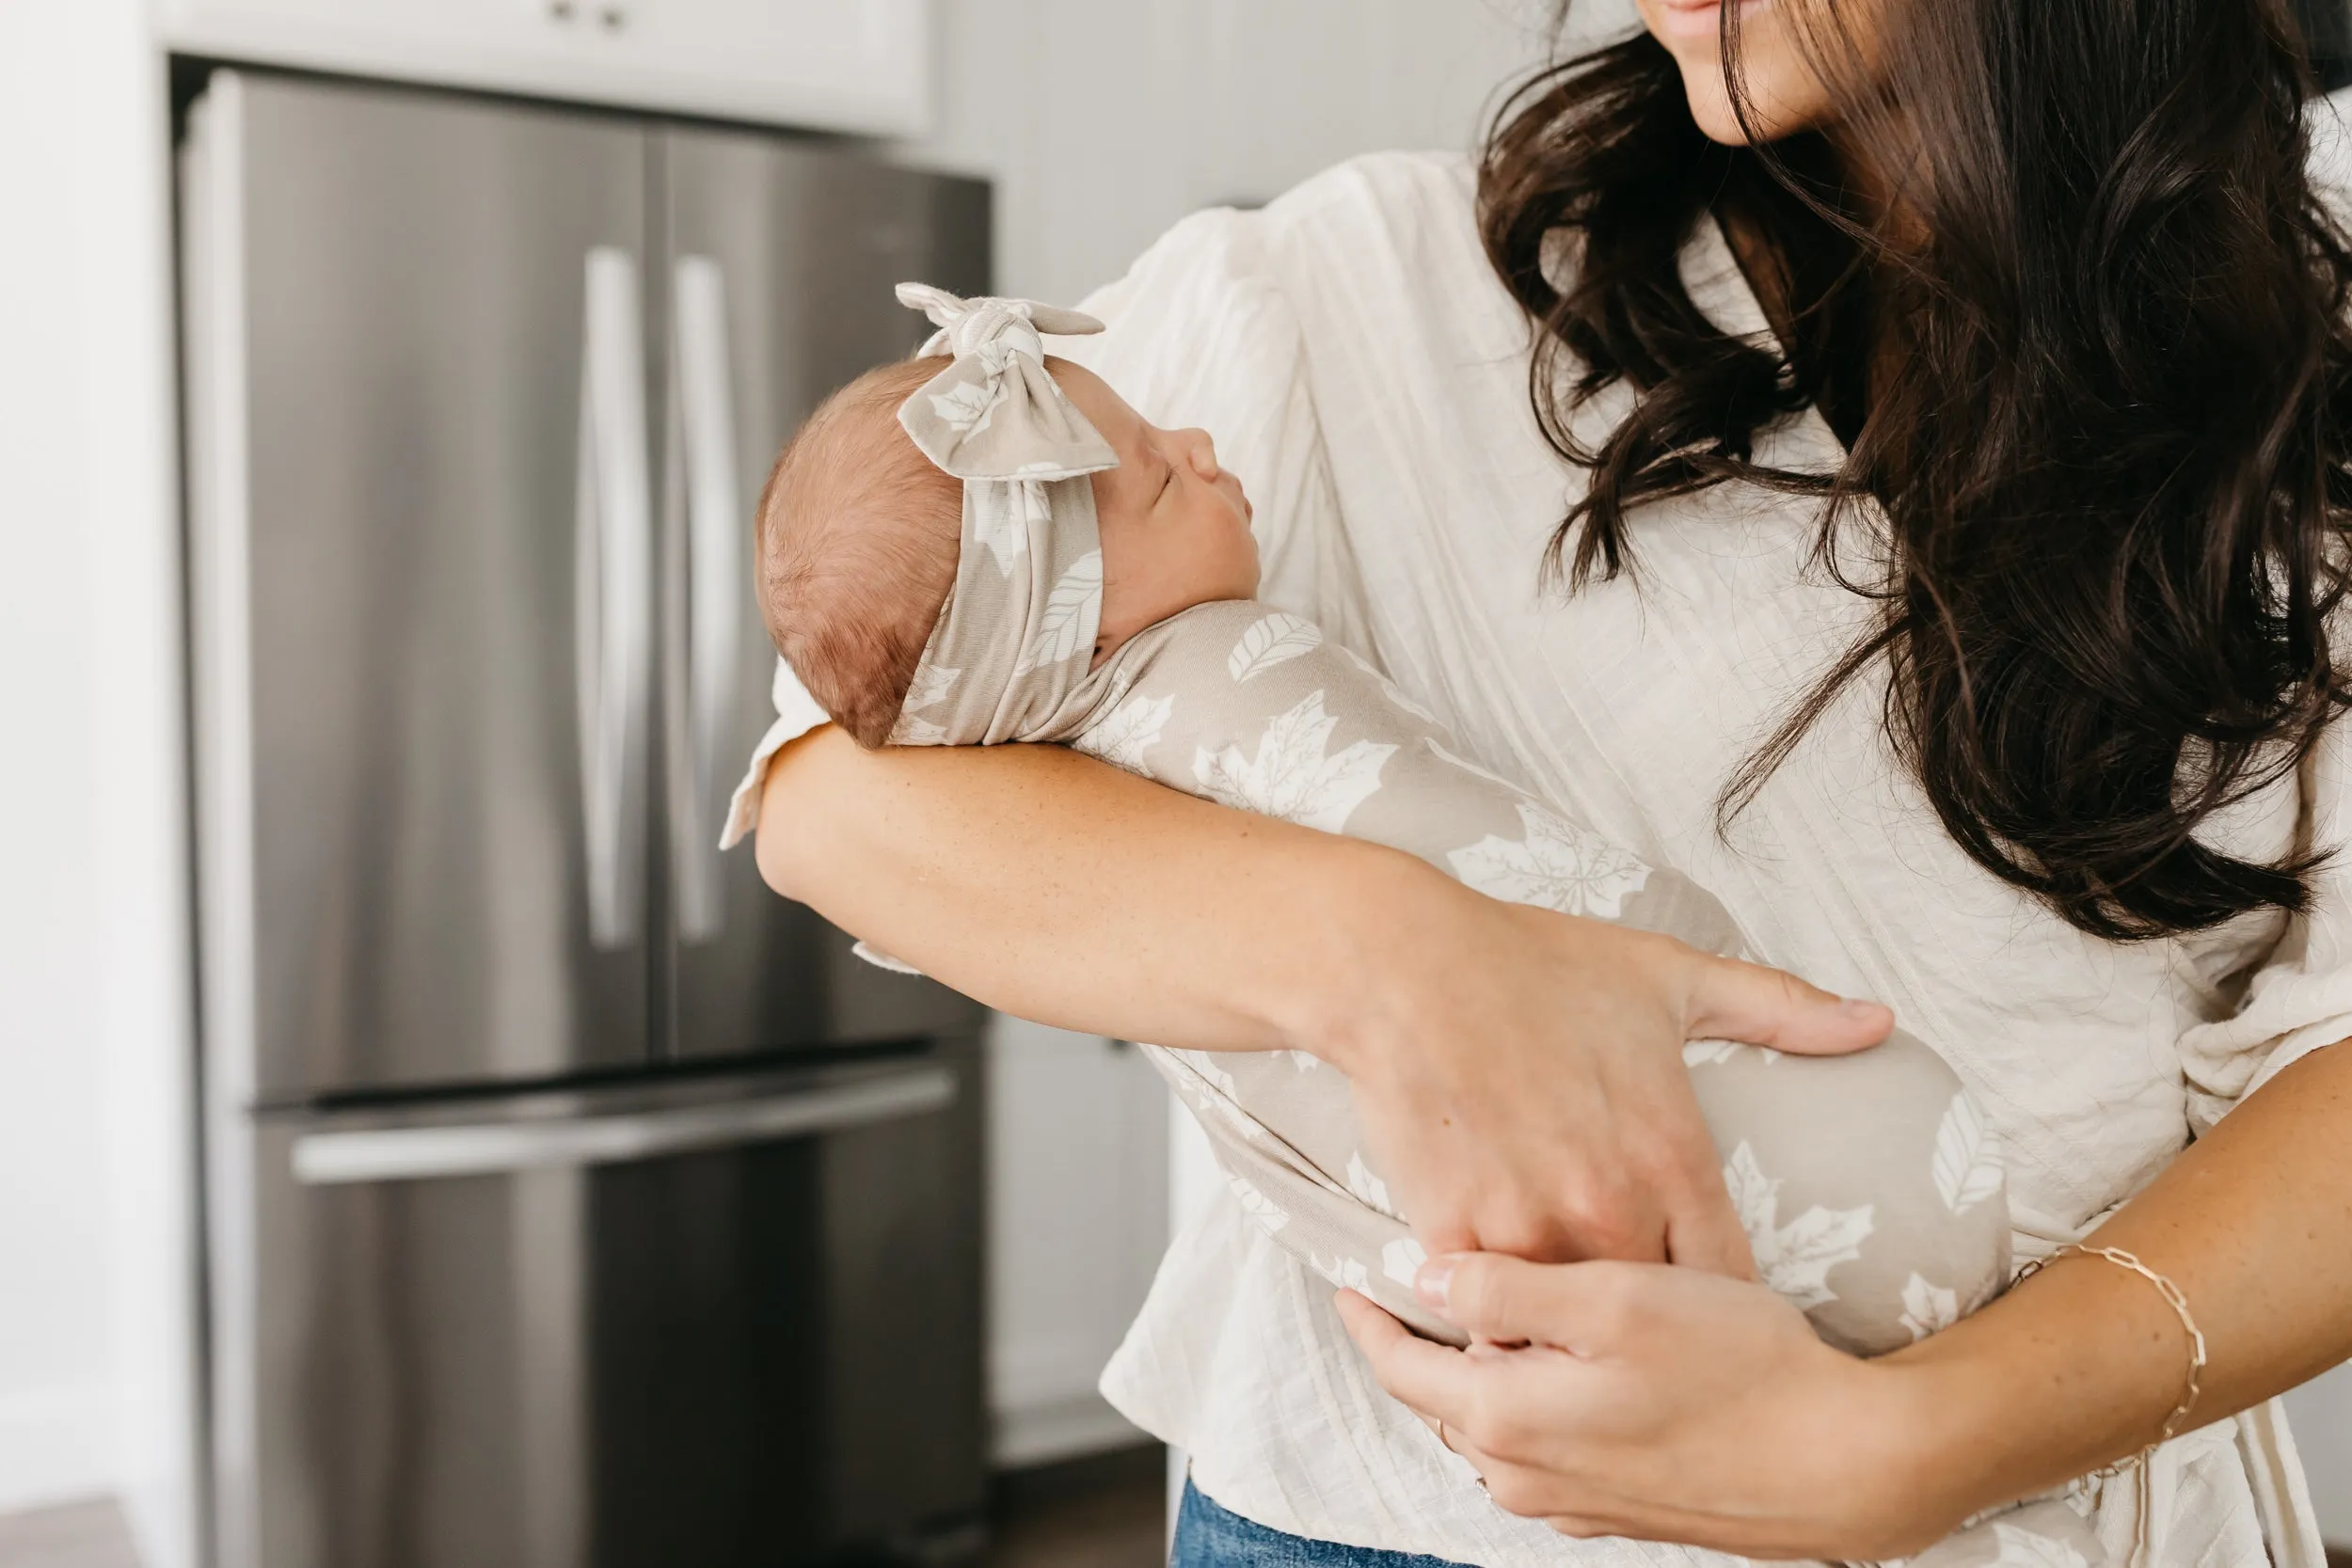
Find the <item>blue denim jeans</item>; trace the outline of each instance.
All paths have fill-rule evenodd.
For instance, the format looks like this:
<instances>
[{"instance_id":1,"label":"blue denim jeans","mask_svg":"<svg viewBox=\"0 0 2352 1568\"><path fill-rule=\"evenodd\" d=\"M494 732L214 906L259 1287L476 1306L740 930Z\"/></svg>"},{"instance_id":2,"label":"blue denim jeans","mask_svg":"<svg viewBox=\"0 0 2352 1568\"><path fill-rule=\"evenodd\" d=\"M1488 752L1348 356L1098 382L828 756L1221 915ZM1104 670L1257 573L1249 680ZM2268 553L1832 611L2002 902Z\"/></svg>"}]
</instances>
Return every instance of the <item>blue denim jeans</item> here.
<instances>
[{"instance_id":1,"label":"blue denim jeans","mask_svg":"<svg viewBox=\"0 0 2352 1568\"><path fill-rule=\"evenodd\" d=\"M1460 1568L1431 1557L1312 1541L1263 1527L1233 1513L1199 1492L1187 1481L1182 1501L1170 1558L1170 1568Z\"/></svg>"}]
</instances>

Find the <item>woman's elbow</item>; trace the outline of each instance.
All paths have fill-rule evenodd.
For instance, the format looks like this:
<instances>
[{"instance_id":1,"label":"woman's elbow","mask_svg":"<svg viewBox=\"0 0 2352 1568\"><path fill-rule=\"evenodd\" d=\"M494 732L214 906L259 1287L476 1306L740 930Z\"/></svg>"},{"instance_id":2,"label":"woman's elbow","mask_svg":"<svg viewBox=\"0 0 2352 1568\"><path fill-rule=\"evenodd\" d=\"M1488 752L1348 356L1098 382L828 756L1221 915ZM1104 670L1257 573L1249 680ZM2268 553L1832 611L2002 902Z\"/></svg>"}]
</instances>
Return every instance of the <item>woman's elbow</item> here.
<instances>
[{"instance_id":1,"label":"woman's elbow","mask_svg":"<svg viewBox=\"0 0 2352 1568\"><path fill-rule=\"evenodd\" d=\"M808 831L813 820L821 816L820 798L828 755L837 744L851 744L829 724L786 745L771 759L762 786L755 840L755 856L761 878L771 890L784 896L806 902L811 895L812 847L820 836Z\"/></svg>"}]
</instances>

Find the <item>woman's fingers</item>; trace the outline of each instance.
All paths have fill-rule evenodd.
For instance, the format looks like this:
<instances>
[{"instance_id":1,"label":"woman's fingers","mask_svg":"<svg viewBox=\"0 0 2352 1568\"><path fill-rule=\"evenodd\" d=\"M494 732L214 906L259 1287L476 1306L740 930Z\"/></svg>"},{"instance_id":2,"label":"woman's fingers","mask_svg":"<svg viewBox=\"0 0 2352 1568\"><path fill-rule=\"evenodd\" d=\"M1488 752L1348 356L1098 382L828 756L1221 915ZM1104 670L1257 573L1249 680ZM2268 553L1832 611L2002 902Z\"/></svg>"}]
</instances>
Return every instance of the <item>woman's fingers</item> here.
<instances>
[{"instance_id":1,"label":"woman's fingers","mask_svg":"<svg viewBox=\"0 0 2352 1568\"><path fill-rule=\"evenodd\" d=\"M1642 1314L1641 1298L1650 1274L1662 1265L1600 1261L1572 1264L1538 1264L1498 1254L1480 1252L1432 1259L1421 1267L1416 1291L1431 1308L1475 1338L1510 1343L1534 1342L1563 1349L1580 1356L1597 1357L1618 1354Z\"/></svg>"},{"instance_id":2,"label":"woman's fingers","mask_svg":"<svg viewBox=\"0 0 2352 1568\"><path fill-rule=\"evenodd\" d=\"M1463 1353L1416 1337L1391 1315L1355 1291L1341 1290L1335 1299L1343 1323L1371 1365L1382 1387L1428 1421L1446 1423L1453 1432L1466 1428L1474 1406L1477 1368Z\"/></svg>"},{"instance_id":3,"label":"woman's fingers","mask_svg":"<svg viewBox=\"0 0 2352 1568\"><path fill-rule=\"evenodd\" d=\"M1778 970L1733 959L1700 956L1696 962L1685 1006L1687 1038L1725 1038L1803 1054L1842 1054L1872 1046L1882 1041L1894 1023L1893 1011L1880 1003L1842 998Z\"/></svg>"}]
</instances>

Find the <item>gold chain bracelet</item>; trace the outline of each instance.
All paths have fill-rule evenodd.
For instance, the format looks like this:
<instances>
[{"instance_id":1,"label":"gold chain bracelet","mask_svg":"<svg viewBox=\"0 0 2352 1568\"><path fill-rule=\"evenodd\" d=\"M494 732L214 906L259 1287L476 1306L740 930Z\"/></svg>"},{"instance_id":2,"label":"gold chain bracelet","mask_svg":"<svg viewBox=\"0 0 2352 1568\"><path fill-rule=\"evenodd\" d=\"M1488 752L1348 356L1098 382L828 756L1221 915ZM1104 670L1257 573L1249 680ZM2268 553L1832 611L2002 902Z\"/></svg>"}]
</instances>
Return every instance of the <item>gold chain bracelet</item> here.
<instances>
[{"instance_id":1,"label":"gold chain bracelet","mask_svg":"<svg viewBox=\"0 0 2352 1568\"><path fill-rule=\"evenodd\" d=\"M2176 1315L2190 1341L2190 1354L2185 1394L2163 1424L2158 1437L2137 1454L2107 1466L2097 1474L2113 1475L2125 1465L2144 1461L2150 1453L2177 1435L2201 1394L2201 1376L2207 1365L2207 1342L2194 1318L2185 1293L2174 1281L2145 1264L2137 1256L2121 1248L2067 1243L2042 1259L2030 1260L2018 1274L2012 1285L2020 1283L2054 1262L2071 1255L2100 1259L2139 1275L2153 1285Z\"/></svg>"}]
</instances>

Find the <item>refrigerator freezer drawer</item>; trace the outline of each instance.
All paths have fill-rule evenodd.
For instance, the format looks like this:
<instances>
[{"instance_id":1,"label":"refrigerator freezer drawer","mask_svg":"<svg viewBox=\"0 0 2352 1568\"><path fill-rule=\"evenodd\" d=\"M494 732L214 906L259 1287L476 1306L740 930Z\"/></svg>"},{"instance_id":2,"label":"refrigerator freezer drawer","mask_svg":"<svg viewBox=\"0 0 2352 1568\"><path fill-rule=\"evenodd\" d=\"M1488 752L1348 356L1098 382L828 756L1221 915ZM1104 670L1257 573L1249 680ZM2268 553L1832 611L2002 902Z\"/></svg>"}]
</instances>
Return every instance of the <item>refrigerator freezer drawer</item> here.
<instances>
[{"instance_id":1,"label":"refrigerator freezer drawer","mask_svg":"<svg viewBox=\"0 0 2352 1568\"><path fill-rule=\"evenodd\" d=\"M976 1050L963 1040L898 1065L791 1081L711 1083L687 1101L628 1099L554 1117L544 1098L504 1124L493 1105L463 1104L453 1126L415 1108L358 1127L296 1117L265 1117L237 1135L246 1199L226 1230L250 1237L258 1291L216 1301L216 1462L223 1568L780 1568L828 1560L842 1548L968 1532L982 1500Z\"/></svg>"}]
</instances>

